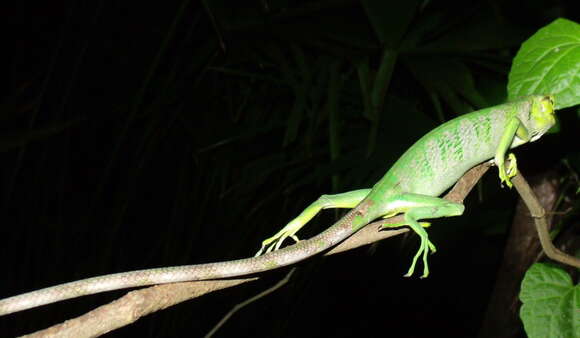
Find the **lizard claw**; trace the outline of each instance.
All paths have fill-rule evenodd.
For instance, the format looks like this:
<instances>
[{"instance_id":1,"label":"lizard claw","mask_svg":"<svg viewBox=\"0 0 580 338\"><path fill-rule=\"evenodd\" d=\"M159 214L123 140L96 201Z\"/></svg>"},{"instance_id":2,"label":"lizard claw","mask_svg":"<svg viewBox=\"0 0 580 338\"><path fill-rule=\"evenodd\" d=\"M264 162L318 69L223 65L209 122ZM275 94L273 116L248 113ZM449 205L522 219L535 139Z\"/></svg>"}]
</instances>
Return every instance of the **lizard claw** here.
<instances>
[{"instance_id":1,"label":"lizard claw","mask_svg":"<svg viewBox=\"0 0 580 338\"><path fill-rule=\"evenodd\" d=\"M255 255L255 257L259 256L263 254L278 250L286 239L289 238L293 239L297 243L301 240L294 234L303 226L293 223L295 222L291 222L279 232L273 236L263 241L260 249Z\"/></svg>"},{"instance_id":2,"label":"lizard claw","mask_svg":"<svg viewBox=\"0 0 580 338\"><path fill-rule=\"evenodd\" d=\"M517 161L515 156L512 152L508 156L509 163L507 169L503 163L498 165L500 180L500 184L503 188L504 181L508 187L512 188L513 184L511 182L511 178L517 175Z\"/></svg>"}]
</instances>

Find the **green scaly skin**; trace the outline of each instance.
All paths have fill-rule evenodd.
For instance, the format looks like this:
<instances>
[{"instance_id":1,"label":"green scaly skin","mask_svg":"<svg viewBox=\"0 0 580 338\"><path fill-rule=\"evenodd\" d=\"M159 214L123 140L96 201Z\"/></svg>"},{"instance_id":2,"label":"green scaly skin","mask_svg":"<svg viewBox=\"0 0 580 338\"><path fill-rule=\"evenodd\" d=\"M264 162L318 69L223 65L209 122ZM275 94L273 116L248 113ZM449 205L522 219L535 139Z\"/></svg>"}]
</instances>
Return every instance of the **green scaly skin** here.
<instances>
[{"instance_id":1,"label":"green scaly skin","mask_svg":"<svg viewBox=\"0 0 580 338\"><path fill-rule=\"evenodd\" d=\"M510 165L506 168L504 164L507 151L522 144L537 140L555 123L553 96L530 96L514 102L504 104L463 115L437 127L423 137L404 153L379 182L371 189L363 189L336 195L323 195L274 236L264 241L259 254L266 251L263 255L245 259L205 264L170 267L135 271L106 275L63 284L0 300L0 316L67 299L118 289L176 282L215 279L247 275L277 268L300 261L334 246L377 218L404 213L404 222L397 225L409 225L420 237L420 247L406 276L412 275L417 259L423 258L423 278L428 276L427 254L436 250L423 227L426 223L418 220L462 215L464 205L447 201L437 197L457 181L467 170L480 163L493 158L499 169L500 180L511 186L510 178L517 174L514 156L510 153ZM278 250L284 240L289 237L297 240L295 233L323 208L354 208L328 229L309 240L300 241L295 245Z\"/></svg>"}]
</instances>

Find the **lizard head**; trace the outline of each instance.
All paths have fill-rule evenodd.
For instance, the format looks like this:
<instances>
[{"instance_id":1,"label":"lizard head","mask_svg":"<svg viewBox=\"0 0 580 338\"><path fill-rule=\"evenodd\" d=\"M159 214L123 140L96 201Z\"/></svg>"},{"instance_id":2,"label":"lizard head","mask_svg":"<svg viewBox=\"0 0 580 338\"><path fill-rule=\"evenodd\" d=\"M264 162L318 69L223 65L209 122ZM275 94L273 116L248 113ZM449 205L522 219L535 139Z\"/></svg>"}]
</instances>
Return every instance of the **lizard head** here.
<instances>
[{"instance_id":1,"label":"lizard head","mask_svg":"<svg viewBox=\"0 0 580 338\"><path fill-rule=\"evenodd\" d=\"M543 135L556 123L554 105L554 97L551 95L536 95L531 97L531 104L525 124L531 137L530 141L534 141L538 139Z\"/></svg>"}]
</instances>

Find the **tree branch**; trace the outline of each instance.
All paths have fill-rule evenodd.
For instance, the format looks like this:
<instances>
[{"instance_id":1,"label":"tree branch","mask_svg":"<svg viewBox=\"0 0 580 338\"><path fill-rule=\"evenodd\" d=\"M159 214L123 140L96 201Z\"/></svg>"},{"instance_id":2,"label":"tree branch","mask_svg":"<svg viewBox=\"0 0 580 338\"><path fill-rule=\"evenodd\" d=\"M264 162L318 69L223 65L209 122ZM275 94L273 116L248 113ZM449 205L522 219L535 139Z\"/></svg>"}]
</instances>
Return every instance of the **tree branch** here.
<instances>
[{"instance_id":1,"label":"tree branch","mask_svg":"<svg viewBox=\"0 0 580 338\"><path fill-rule=\"evenodd\" d=\"M258 279L258 277L230 280L196 281L160 285L133 291L111 303L100 307L79 317L69 320L62 324L34 333L29 337L40 337L49 334L53 337L85 337L99 335L129 324L146 315L193 298L212 292ZM561 262L575 266L580 267L579 260L563 253L554 247L549 238L544 209L540 206L523 177L519 174L512 179L516 188L530 209L535 221L542 245L548 257ZM382 224L402 222L401 215L387 219L384 219L371 223L352 236L324 254L331 255L352 249L407 232L409 228L382 231L378 231ZM489 161L473 168L464 175L444 198L456 202L461 203L491 165Z\"/></svg>"},{"instance_id":2,"label":"tree branch","mask_svg":"<svg viewBox=\"0 0 580 338\"><path fill-rule=\"evenodd\" d=\"M512 181L522 199L530 211L530 213L533 218L540 242L545 253L550 258L564 264L580 268L580 259L566 254L555 247L552 243L548 229L548 224L546 220L546 213L524 177L520 173L513 178Z\"/></svg>"}]
</instances>

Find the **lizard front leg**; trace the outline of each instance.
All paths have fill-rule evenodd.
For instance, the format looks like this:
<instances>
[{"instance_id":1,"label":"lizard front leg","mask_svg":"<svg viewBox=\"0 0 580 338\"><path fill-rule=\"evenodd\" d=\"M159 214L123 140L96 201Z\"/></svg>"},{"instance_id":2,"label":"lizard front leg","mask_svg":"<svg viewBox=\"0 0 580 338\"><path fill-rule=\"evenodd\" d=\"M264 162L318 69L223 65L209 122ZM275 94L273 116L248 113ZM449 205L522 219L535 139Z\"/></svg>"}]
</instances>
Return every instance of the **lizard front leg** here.
<instances>
[{"instance_id":1,"label":"lizard front leg","mask_svg":"<svg viewBox=\"0 0 580 338\"><path fill-rule=\"evenodd\" d=\"M530 141L530 136L528 131L526 128L517 117L513 116L509 120L503 132L494 157L494 162L498 168L500 180L500 184L506 183L506 184L510 189L512 187L511 178L517 175L517 163L515 155L509 152L508 157L509 163L506 169L505 160L506 152L514 142L522 143L526 143Z\"/></svg>"}]
</instances>

